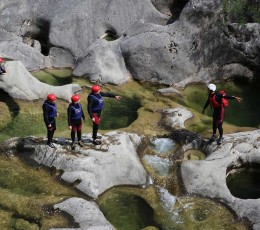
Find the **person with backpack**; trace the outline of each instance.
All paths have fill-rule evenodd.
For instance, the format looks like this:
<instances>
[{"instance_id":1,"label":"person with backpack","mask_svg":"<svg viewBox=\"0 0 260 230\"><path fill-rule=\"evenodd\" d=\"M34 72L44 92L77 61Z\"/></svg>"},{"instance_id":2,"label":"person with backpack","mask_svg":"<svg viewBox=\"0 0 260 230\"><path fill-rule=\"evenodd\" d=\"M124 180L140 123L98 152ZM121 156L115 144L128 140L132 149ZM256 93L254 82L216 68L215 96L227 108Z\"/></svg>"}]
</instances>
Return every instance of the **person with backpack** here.
<instances>
[{"instance_id":1,"label":"person with backpack","mask_svg":"<svg viewBox=\"0 0 260 230\"><path fill-rule=\"evenodd\" d=\"M56 123L55 119L58 115L57 111L56 100L57 99L55 94L48 94L47 98L44 102L42 106L43 112L43 116L44 120L47 130L47 145L52 148L56 148L55 147L52 142L53 142L53 139L54 133L56 129Z\"/></svg>"},{"instance_id":2,"label":"person with backpack","mask_svg":"<svg viewBox=\"0 0 260 230\"><path fill-rule=\"evenodd\" d=\"M68 122L69 129L71 130L71 141L72 139L71 149L74 150L75 148L75 142L76 132L77 134L78 144L80 147L84 147L83 146L81 139L82 125L82 121L85 122L85 116L83 111L82 106L80 102L80 95L76 94L71 97L71 102L67 108Z\"/></svg>"},{"instance_id":3,"label":"person with backpack","mask_svg":"<svg viewBox=\"0 0 260 230\"><path fill-rule=\"evenodd\" d=\"M118 100L121 100L121 96L117 96L113 94L101 92L101 87L98 85L93 85L91 89L92 92L88 95L88 103L87 110L90 117L93 123L93 133L92 131L93 144L98 145L102 144L97 135L100 123L101 117L101 113L104 107L104 101L103 97L107 97L114 98Z\"/></svg>"},{"instance_id":4,"label":"person with backpack","mask_svg":"<svg viewBox=\"0 0 260 230\"><path fill-rule=\"evenodd\" d=\"M223 126L225 107L229 106L228 105L228 100L226 99L235 99L239 102L241 102L243 98L238 98L240 97L226 95L224 91L223 90L218 93L214 91L216 91L216 85L212 84L208 84L207 88L208 90L208 98L203 108L202 113L203 115L204 113L206 108L210 105L213 110L213 133L211 139L210 137L210 142L216 141L217 137L216 132L219 131L219 137L217 143L222 145L223 141L223 129L222 124Z\"/></svg>"}]
</instances>

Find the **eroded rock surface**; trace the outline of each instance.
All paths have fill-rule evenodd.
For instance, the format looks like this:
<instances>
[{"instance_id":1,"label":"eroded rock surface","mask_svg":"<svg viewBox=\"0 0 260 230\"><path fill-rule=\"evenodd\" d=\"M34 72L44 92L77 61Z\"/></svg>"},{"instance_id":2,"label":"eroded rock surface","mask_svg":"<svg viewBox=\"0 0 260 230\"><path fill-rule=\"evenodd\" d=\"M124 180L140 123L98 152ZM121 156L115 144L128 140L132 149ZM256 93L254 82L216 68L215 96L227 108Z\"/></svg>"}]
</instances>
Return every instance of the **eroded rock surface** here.
<instances>
[{"instance_id":1,"label":"eroded rock surface","mask_svg":"<svg viewBox=\"0 0 260 230\"><path fill-rule=\"evenodd\" d=\"M77 147L75 151L71 151L69 141L59 142L62 144L55 144L56 148L54 149L49 147L44 143L40 144L30 139L26 139L18 144L22 150L23 154L30 153L30 158L37 162L38 164L64 171L61 176L63 180L73 184L81 191L93 198L97 198L102 193L108 189L118 185L141 185L146 183L147 178L147 174L140 161L137 154L137 147L141 141L141 137L135 134L111 132L107 134L103 137L102 145L98 146L93 145L90 141L91 137L82 139L86 146L82 148Z\"/></svg>"},{"instance_id":2,"label":"eroded rock surface","mask_svg":"<svg viewBox=\"0 0 260 230\"><path fill-rule=\"evenodd\" d=\"M69 84L62 86L52 86L41 82L29 73L20 61L10 61L5 64L7 70L7 74L1 75L0 80L0 88L7 92L10 96L14 98L27 100L46 99L49 93L54 93L59 98L69 101L71 97L74 93L79 92L83 89L77 84Z\"/></svg>"},{"instance_id":3,"label":"eroded rock surface","mask_svg":"<svg viewBox=\"0 0 260 230\"><path fill-rule=\"evenodd\" d=\"M185 147L189 149L201 147L200 148L205 152L207 156L205 160L195 161L184 161L181 166L181 172L185 188L189 194L196 194L221 200L236 212L238 216L248 218L254 225L254 229L259 229L260 221L260 198L256 199L242 199L234 197L230 192L226 184L226 178L227 168L231 166L240 166L241 164L252 163L260 163L260 130L253 131L224 135L224 143L218 146L216 142L209 143L203 147L201 145L197 145L191 142Z\"/></svg>"}]
</instances>

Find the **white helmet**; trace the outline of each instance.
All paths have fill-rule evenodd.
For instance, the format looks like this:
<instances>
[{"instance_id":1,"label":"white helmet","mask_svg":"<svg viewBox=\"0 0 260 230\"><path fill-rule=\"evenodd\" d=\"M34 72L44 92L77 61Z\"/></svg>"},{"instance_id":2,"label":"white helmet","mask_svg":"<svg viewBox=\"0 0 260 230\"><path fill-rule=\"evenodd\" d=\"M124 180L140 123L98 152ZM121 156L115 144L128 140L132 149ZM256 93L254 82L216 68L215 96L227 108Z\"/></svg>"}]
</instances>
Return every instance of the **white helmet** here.
<instances>
[{"instance_id":1,"label":"white helmet","mask_svg":"<svg viewBox=\"0 0 260 230\"><path fill-rule=\"evenodd\" d=\"M216 90L216 85L214 84L210 84L207 86L209 90L214 91Z\"/></svg>"}]
</instances>

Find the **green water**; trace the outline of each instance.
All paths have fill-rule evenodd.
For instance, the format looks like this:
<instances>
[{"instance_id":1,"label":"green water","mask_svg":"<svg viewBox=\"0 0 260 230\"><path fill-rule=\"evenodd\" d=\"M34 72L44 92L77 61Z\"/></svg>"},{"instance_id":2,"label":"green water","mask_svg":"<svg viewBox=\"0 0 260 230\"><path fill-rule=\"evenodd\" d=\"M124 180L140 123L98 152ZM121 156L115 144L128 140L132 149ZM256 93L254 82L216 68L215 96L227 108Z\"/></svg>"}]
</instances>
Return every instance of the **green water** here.
<instances>
[{"instance_id":1,"label":"green water","mask_svg":"<svg viewBox=\"0 0 260 230\"><path fill-rule=\"evenodd\" d=\"M0 114L0 119L1 123L0 128L1 133L0 138L0 142L13 137L23 137L31 135L38 136L45 136L47 131L43 121L42 108L43 100L38 100L29 102L12 99L8 94L1 90L0 91L1 101L9 108ZM123 128L129 126L132 122L136 120L138 116L137 111L140 107L140 100L132 96L124 96L120 102L112 98L105 98L105 107L102 113L102 118L100 128L100 130L111 130ZM86 84L84 79L71 78L71 69L53 69L51 70L43 70L32 73L36 78L45 83L53 85L62 85L70 83L76 83L82 86ZM69 137L69 134L67 122L67 111L68 103L58 99L57 102L57 107L59 116L56 120L57 127L56 136L60 136ZM87 96L89 92L83 91L81 95L82 100L81 101L84 111L86 119L86 124L83 124L83 132L89 132L92 128L92 123L87 112Z\"/></svg>"},{"instance_id":2,"label":"green water","mask_svg":"<svg viewBox=\"0 0 260 230\"><path fill-rule=\"evenodd\" d=\"M232 95L237 96L243 98L243 102L239 103L235 100L229 100L229 106L225 110L225 121L231 124L242 127L253 127L260 128L260 100L258 100L260 93L260 79L255 79L254 81L250 82L245 81L225 82L217 85L217 90L224 90L228 95ZM198 84L187 86L184 91L185 100L179 102L191 108L201 112L205 103L207 99L207 90L206 85ZM212 112L208 106L205 114L211 116Z\"/></svg>"},{"instance_id":3,"label":"green water","mask_svg":"<svg viewBox=\"0 0 260 230\"><path fill-rule=\"evenodd\" d=\"M250 164L252 165L245 166L235 170L235 172L229 174L226 179L227 185L232 195L239 198L244 199L256 199L260 198L260 164Z\"/></svg>"},{"instance_id":4,"label":"green water","mask_svg":"<svg viewBox=\"0 0 260 230\"><path fill-rule=\"evenodd\" d=\"M173 196L161 200L158 193L151 192L151 189L146 191L138 189L128 188L113 188L102 195L99 199L99 205L106 218L119 230L139 230L149 226L153 226L157 229L178 230L196 229L211 230L217 230L221 229L230 230L238 229L244 230L249 228L242 222L237 220L230 211L220 204L208 199L195 197L178 197L174 198ZM170 205L172 198L176 199L175 204Z\"/></svg>"}]
</instances>

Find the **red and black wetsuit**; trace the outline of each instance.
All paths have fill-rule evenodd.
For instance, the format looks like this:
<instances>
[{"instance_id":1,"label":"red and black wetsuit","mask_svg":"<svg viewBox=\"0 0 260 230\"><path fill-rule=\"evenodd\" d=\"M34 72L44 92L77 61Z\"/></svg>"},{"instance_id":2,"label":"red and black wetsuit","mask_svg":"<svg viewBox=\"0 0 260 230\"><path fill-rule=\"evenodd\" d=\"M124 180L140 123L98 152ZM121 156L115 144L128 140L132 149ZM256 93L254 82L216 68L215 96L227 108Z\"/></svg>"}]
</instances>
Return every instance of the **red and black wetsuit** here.
<instances>
[{"instance_id":1,"label":"red and black wetsuit","mask_svg":"<svg viewBox=\"0 0 260 230\"><path fill-rule=\"evenodd\" d=\"M98 94L90 93L88 96L88 103L87 110L89 115L92 120L93 116L95 118L95 122L93 122L93 130L92 137L94 141L97 137L97 133L99 128L101 113L104 106L104 102L103 97L108 97L115 98L115 95L110 93L105 93L101 92Z\"/></svg>"},{"instance_id":2,"label":"red and black wetsuit","mask_svg":"<svg viewBox=\"0 0 260 230\"><path fill-rule=\"evenodd\" d=\"M71 132L71 136L72 142L73 144L75 141L75 137L77 131L77 135L78 141L81 141L82 120L82 119L85 120L85 116L81 105L80 103L71 103L68 107L67 111L68 117L68 125L71 126L72 126Z\"/></svg>"},{"instance_id":3,"label":"red and black wetsuit","mask_svg":"<svg viewBox=\"0 0 260 230\"><path fill-rule=\"evenodd\" d=\"M223 125L225 109L222 103L222 98L229 99L235 99L235 96L224 95L219 93L209 93L208 98L205 104L203 109L205 110L209 105L213 108L213 135L214 133L215 135L218 128L219 132L221 138L223 135L223 129L222 125Z\"/></svg>"},{"instance_id":4,"label":"red and black wetsuit","mask_svg":"<svg viewBox=\"0 0 260 230\"><path fill-rule=\"evenodd\" d=\"M47 144L50 144L52 140L54 133L56 129L56 123L55 118L57 115L57 110L56 103L51 102L47 100L43 103L42 107L43 111L43 116L45 124L47 128L47 137L48 139ZM48 126L51 125L51 127Z\"/></svg>"}]
</instances>

